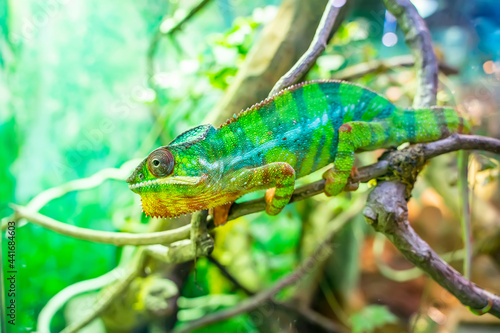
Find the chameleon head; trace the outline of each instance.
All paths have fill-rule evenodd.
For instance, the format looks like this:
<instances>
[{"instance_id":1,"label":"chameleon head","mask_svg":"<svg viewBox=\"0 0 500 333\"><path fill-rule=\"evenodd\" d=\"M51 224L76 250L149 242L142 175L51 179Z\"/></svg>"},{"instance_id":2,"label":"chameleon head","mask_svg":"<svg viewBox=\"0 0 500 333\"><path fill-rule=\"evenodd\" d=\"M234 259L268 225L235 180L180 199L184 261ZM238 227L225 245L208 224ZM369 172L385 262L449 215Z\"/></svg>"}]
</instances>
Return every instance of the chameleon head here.
<instances>
[{"instance_id":1,"label":"chameleon head","mask_svg":"<svg viewBox=\"0 0 500 333\"><path fill-rule=\"evenodd\" d=\"M220 166L210 158L213 154L209 144L203 141L213 127L202 130L198 129L194 134L189 131L176 138L170 145L158 148L150 153L148 157L141 162L127 180L130 189L141 196L143 209L146 215L157 217L174 217L210 207L214 197L220 192L219 186L220 182Z\"/></svg>"}]
</instances>

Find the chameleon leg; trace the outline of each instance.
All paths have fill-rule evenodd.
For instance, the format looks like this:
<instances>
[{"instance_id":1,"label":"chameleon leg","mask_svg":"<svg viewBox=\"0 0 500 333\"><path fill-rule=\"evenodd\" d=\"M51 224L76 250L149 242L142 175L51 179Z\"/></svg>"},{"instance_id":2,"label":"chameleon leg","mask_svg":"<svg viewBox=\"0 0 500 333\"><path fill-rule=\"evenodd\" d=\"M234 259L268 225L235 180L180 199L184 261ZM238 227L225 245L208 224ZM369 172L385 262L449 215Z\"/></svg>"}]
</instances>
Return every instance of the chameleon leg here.
<instances>
[{"instance_id":1,"label":"chameleon leg","mask_svg":"<svg viewBox=\"0 0 500 333\"><path fill-rule=\"evenodd\" d=\"M268 188L266 195L266 212L270 215L277 215L289 202L294 189L295 181L295 171L288 163L282 162L275 162L261 167L245 170L240 176L238 180L238 184L245 184L243 191L245 192L257 188Z\"/></svg>"},{"instance_id":2,"label":"chameleon leg","mask_svg":"<svg viewBox=\"0 0 500 333\"><path fill-rule=\"evenodd\" d=\"M356 150L362 148L375 147L384 143L387 139L384 126L380 123L374 123L357 121L353 121L342 125L339 129L339 142L333 168L328 170L323 174L323 178L326 179L325 192L326 196L333 196L339 194L343 189L354 190L358 187L352 184L347 188L349 176L355 175L356 171L353 167L354 161L354 154Z\"/></svg>"}]
</instances>

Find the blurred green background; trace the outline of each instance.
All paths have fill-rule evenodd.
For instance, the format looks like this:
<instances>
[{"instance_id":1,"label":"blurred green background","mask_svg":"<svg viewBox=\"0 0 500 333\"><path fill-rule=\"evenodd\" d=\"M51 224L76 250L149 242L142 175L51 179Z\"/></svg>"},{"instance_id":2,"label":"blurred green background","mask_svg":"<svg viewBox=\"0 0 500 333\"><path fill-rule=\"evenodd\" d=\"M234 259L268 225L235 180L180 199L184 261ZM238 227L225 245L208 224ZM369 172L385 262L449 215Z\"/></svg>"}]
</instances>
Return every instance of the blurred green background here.
<instances>
[{"instance_id":1,"label":"blurred green background","mask_svg":"<svg viewBox=\"0 0 500 333\"><path fill-rule=\"evenodd\" d=\"M178 134L200 123L223 96L252 46L260 37L263 27L275 17L280 1L212 0L172 36L158 36L174 25L198 2L173 0L118 1L76 0L3 0L0 7L0 217L9 217L12 213L9 203L24 205L43 191L76 179L88 177L105 168L118 168L127 161L143 157L154 148L166 144ZM416 321L421 332L443 325L428 309L431 304L447 317L458 306L447 298L440 307L433 303L433 285L423 277L392 295L378 295L374 290L390 290L399 284L381 275L375 265L371 246L373 235L359 215L340 232L334 245L334 254L325 267L303 284L304 291L292 288L281 295L307 298L316 310L360 332L385 325L395 331ZM468 113L476 125L476 133L500 137L500 119L498 111L500 68L500 8L496 1L414 0L415 4L428 22L440 61L459 71L457 75L441 77L440 103L457 105ZM320 196L289 206L277 218L255 213L233 222L218 231L214 256L250 290L259 291L294 269L317 243L325 224L344 211L367 190L366 185L359 192L330 199ZM116 267L123 254L122 249L61 236L38 226L22 222L17 228L17 323L12 332L35 332L39 312L49 299L69 284L99 276ZM368 60L389 58L409 53L400 31L384 22L386 16L381 2L355 1L346 19L307 79L329 78L338 71ZM124 181L108 180L88 190L70 192L46 204L39 212L60 221L95 230L140 232L146 230L149 220L141 215L139 198L130 191ZM449 176L438 181L440 164L455 173L452 156L429 168L427 180L416 188L413 219L425 231L433 219L444 220L438 234L425 234L431 244L443 252L461 248L456 211L447 201L456 190ZM197 278L195 282L192 267L183 287L177 326L222 307L232 306L247 297L222 276L218 268L204 258L196 262ZM365 75L357 81L385 95L400 105L410 105L414 91L414 77L410 68L394 68ZM477 157L478 171L490 170L479 196L493 210L499 209L498 167L491 158ZM251 315L243 315L203 330L207 332L235 331L250 332L258 330L259 325ZM137 298L133 303L138 316L129 327L115 328L126 331L134 327L139 333L163 326L146 315ZM394 30L399 38L395 45L387 46L382 43L383 34ZM61 310L52 322L53 332L60 331L66 323ZM384 258L396 266L403 261L392 247ZM493 271L489 276L499 278L499 263L488 259ZM375 154L360 157L362 164L374 162ZM319 179L319 174L307 178L304 182ZM412 304L405 307L400 304L403 299ZM494 166L485 169L485 159ZM497 282L491 282L490 288L499 287ZM451 187L447 193L439 187Z\"/></svg>"}]
</instances>

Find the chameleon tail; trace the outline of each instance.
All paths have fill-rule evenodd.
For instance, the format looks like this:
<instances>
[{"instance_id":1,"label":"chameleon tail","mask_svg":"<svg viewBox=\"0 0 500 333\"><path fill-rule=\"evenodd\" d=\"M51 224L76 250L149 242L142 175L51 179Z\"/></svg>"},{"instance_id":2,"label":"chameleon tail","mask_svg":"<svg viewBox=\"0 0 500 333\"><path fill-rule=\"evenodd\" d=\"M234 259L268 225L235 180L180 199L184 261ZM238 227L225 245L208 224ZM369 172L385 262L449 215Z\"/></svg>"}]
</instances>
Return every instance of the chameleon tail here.
<instances>
[{"instance_id":1,"label":"chameleon tail","mask_svg":"<svg viewBox=\"0 0 500 333\"><path fill-rule=\"evenodd\" d=\"M458 111L451 107L432 107L430 108L424 108L416 109L412 108L404 109L396 109L391 118L391 136L398 144L408 141L412 143L435 141L448 136L454 133L468 134L470 130L470 126L467 120L456 112Z\"/></svg>"}]
</instances>

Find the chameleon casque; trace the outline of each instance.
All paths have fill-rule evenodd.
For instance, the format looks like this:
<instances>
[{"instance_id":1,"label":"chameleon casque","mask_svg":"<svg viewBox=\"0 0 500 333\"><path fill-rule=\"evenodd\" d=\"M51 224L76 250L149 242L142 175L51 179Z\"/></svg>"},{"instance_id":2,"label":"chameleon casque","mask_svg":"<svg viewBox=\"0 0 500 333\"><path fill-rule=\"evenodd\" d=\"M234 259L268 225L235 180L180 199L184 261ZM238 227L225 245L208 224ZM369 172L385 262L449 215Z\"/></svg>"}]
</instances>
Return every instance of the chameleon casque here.
<instances>
[{"instance_id":1,"label":"chameleon casque","mask_svg":"<svg viewBox=\"0 0 500 333\"><path fill-rule=\"evenodd\" d=\"M326 180L325 193L330 196L338 194L345 188L354 165L354 152L396 146L405 142L416 143L434 141L454 133L467 133L469 129L467 122L451 107L438 107L419 109L406 109L398 107L376 93L353 83L329 80L306 82L292 86L242 112L216 129L210 125L202 125L182 133L168 145L155 150L139 164L127 181L132 191L141 195L144 213L154 217L173 217L203 209L223 206L227 207L225 215L215 225L225 224L229 204L243 195L257 190L266 189L266 213L276 215L288 204L294 189L295 180L332 163L333 167L322 175Z\"/></svg>"}]
</instances>

